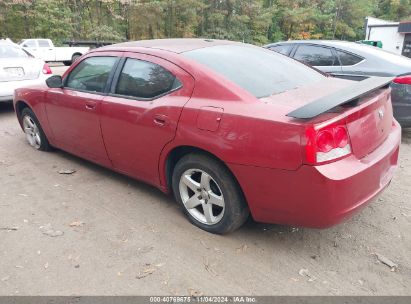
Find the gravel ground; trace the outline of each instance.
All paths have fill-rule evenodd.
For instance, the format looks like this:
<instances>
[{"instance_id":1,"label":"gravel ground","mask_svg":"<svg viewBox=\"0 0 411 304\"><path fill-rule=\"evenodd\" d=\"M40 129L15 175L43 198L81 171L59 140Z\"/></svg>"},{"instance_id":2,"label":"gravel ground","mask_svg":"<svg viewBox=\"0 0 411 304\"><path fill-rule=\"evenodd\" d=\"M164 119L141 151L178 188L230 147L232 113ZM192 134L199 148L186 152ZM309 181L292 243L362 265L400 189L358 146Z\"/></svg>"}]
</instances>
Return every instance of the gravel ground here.
<instances>
[{"instance_id":1,"label":"gravel ground","mask_svg":"<svg viewBox=\"0 0 411 304\"><path fill-rule=\"evenodd\" d=\"M251 220L240 230L225 236L211 235L190 225L173 199L142 183L110 171L61 151L47 153L35 151L27 144L10 105L0 103L0 295L188 295L192 294L225 295L411 295L411 131L404 131L400 157L400 165L389 188L360 213L346 222L327 230L304 229L255 223ZM398 265L392 269L378 260L377 253ZM58 170L77 170L73 174L61 175Z\"/></svg>"}]
</instances>

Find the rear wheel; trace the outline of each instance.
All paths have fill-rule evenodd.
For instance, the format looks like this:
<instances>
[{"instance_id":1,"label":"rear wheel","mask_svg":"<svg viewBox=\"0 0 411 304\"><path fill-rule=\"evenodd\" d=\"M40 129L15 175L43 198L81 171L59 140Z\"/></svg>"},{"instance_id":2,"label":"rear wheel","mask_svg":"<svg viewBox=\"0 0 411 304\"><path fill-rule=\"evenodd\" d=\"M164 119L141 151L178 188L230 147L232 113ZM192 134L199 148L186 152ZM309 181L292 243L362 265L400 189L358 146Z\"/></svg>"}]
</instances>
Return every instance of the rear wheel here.
<instances>
[{"instance_id":1,"label":"rear wheel","mask_svg":"<svg viewBox=\"0 0 411 304\"><path fill-rule=\"evenodd\" d=\"M63 61L63 64L66 66L70 66L71 65L71 61Z\"/></svg>"},{"instance_id":2,"label":"rear wheel","mask_svg":"<svg viewBox=\"0 0 411 304\"><path fill-rule=\"evenodd\" d=\"M240 189L237 183L232 175L222 163L215 159L206 155L196 154L189 154L180 159L174 168L172 181L174 194L176 199L182 206L185 213L191 222L202 229L212 233L221 234L227 233L233 231L241 226L248 219L249 211L247 205Z\"/></svg>"},{"instance_id":3,"label":"rear wheel","mask_svg":"<svg viewBox=\"0 0 411 304\"><path fill-rule=\"evenodd\" d=\"M43 131L38 120L32 110L28 108L24 108L21 115L22 121L23 129L26 135L26 139L31 146L37 150L46 151L51 150L51 147L44 132Z\"/></svg>"}]
</instances>

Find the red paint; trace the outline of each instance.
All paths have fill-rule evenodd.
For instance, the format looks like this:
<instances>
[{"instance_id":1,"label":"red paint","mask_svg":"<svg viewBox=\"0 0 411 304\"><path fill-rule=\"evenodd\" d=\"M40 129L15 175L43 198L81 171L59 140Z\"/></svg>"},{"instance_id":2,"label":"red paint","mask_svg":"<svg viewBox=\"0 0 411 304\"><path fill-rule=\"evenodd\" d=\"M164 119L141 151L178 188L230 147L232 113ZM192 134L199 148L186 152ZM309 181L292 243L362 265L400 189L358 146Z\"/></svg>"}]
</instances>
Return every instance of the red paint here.
<instances>
[{"instance_id":1,"label":"red paint","mask_svg":"<svg viewBox=\"0 0 411 304\"><path fill-rule=\"evenodd\" d=\"M219 128L222 117L224 110L221 108L213 107L209 107L205 106L207 107L201 107L198 114L197 121L197 127L202 130L212 131L213 132L217 130Z\"/></svg>"},{"instance_id":2,"label":"red paint","mask_svg":"<svg viewBox=\"0 0 411 304\"><path fill-rule=\"evenodd\" d=\"M284 115L300 106L348 85L348 81L326 78L322 82L313 84L259 100L233 83L203 66L182 56L180 52L210 45L232 43L223 41L211 42L199 40L163 40L122 44L93 50L79 60L65 73L64 78L83 59L91 56L104 55L142 59L161 65L178 77L182 84L181 88L157 99L146 101L73 91L66 89L51 89L43 87L16 90L14 103L24 101L33 109L52 145L117 171L145 181L156 186L166 192L169 188L166 177L166 161L173 149L183 146L195 147L209 152L226 164L238 181L245 195L253 217L259 221L317 227L326 227L338 222L366 203L389 183L397 163L400 138L400 128L393 118L389 90L381 90L364 98L358 106L345 108L337 113L326 113L310 121L296 120ZM349 142L353 152L342 158L317 165L307 160L307 148L311 141L307 134L308 129L315 133L325 129L332 133L333 139L322 138L320 143L324 151L328 149L326 139L333 148ZM384 113L383 118L378 116L381 109Z\"/></svg>"}]
</instances>

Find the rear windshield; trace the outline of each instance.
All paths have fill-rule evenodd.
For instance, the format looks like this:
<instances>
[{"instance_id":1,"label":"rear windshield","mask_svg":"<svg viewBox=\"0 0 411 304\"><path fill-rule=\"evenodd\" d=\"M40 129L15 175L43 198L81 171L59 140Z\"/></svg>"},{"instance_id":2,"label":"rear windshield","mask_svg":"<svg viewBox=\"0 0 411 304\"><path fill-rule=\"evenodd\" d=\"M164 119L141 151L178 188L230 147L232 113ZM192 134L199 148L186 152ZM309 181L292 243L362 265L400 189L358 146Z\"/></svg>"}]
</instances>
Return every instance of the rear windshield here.
<instances>
[{"instance_id":1,"label":"rear windshield","mask_svg":"<svg viewBox=\"0 0 411 304\"><path fill-rule=\"evenodd\" d=\"M210 68L243 88L258 98L266 97L300 87L310 83L317 82L325 78L325 76L311 68L305 65L278 53L258 47L244 44L245 45L223 45L204 48L193 50L182 54Z\"/></svg>"},{"instance_id":2,"label":"rear windshield","mask_svg":"<svg viewBox=\"0 0 411 304\"><path fill-rule=\"evenodd\" d=\"M0 58L15 58L28 57L28 54L18 47L13 45L4 44L0 44Z\"/></svg>"}]
</instances>

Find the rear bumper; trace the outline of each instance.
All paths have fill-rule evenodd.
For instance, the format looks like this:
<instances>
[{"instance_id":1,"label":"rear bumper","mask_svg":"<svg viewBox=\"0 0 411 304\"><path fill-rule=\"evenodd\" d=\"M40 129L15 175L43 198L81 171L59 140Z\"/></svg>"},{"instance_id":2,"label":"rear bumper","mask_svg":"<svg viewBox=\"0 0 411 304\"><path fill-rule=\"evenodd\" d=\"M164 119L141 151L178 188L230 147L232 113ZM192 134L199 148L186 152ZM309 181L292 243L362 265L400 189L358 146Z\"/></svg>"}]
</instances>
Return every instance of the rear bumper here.
<instances>
[{"instance_id":1,"label":"rear bumper","mask_svg":"<svg viewBox=\"0 0 411 304\"><path fill-rule=\"evenodd\" d=\"M0 102L5 101L12 101L13 99L14 92L16 89L21 88L39 85L45 85L45 81L47 78L51 76L52 75L47 75L41 74L38 79L29 80L17 81L1 82L0 85Z\"/></svg>"},{"instance_id":2,"label":"rear bumper","mask_svg":"<svg viewBox=\"0 0 411 304\"><path fill-rule=\"evenodd\" d=\"M397 164L401 137L401 127L396 123L386 141L374 151L361 159L351 156L336 162L320 166L312 166L304 165L295 171L281 170L229 164L229 166L239 181L247 200L253 217L256 221L319 228L329 227L340 222L354 213L380 192L390 183Z\"/></svg>"}]
</instances>

